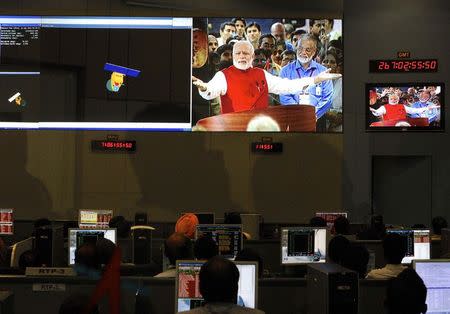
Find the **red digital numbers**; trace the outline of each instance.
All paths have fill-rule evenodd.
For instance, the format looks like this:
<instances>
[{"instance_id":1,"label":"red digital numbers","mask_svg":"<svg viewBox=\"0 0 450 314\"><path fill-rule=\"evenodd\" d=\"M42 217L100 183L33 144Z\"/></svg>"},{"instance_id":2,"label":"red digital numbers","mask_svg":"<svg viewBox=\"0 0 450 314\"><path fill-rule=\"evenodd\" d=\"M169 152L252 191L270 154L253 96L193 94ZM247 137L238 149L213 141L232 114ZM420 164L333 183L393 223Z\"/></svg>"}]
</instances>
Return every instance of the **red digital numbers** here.
<instances>
[{"instance_id":1,"label":"red digital numbers","mask_svg":"<svg viewBox=\"0 0 450 314\"><path fill-rule=\"evenodd\" d=\"M438 63L436 59L428 59L430 60L423 59L418 60L370 60L370 72L433 72L437 71Z\"/></svg>"},{"instance_id":2,"label":"red digital numbers","mask_svg":"<svg viewBox=\"0 0 450 314\"><path fill-rule=\"evenodd\" d=\"M257 146L256 144L256 149L263 150L270 150L274 147L273 146L272 144L258 144Z\"/></svg>"}]
</instances>

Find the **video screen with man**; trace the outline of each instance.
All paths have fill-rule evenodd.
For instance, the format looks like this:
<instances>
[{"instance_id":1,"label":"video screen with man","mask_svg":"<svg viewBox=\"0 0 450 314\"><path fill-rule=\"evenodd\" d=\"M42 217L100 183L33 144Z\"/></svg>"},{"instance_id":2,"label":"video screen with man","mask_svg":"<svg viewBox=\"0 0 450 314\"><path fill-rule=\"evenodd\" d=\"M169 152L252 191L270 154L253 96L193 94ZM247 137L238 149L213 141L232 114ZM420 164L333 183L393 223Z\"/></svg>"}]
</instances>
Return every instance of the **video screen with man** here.
<instances>
[{"instance_id":1,"label":"video screen with man","mask_svg":"<svg viewBox=\"0 0 450 314\"><path fill-rule=\"evenodd\" d=\"M193 131L301 132L342 132L342 75L343 65L342 20L329 19L279 18L193 18L193 57L192 74L193 86L192 95L193 117Z\"/></svg>"},{"instance_id":2,"label":"video screen with man","mask_svg":"<svg viewBox=\"0 0 450 314\"><path fill-rule=\"evenodd\" d=\"M444 97L445 93L444 88L444 84L440 83L389 83L385 84L366 84L366 130L392 130L396 131L409 130L432 130L437 131L444 130Z\"/></svg>"}]
</instances>

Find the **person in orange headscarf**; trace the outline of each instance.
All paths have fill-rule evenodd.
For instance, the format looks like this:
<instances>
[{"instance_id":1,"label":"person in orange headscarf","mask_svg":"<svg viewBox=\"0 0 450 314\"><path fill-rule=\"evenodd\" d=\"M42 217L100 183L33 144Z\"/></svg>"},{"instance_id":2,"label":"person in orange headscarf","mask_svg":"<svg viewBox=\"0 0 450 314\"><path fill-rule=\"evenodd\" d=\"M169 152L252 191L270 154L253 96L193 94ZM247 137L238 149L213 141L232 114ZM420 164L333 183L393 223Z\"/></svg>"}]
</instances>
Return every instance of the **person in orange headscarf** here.
<instances>
[{"instance_id":1,"label":"person in orange headscarf","mask_svg":"<svg viewBox=\"0 0 450 314\"><path fill-rule=\"evenodd\" d=\"M187 238L194 239L195 237L196 227L199 223L198 217L195 214L191 213L186 213L177 220L175 228L175 232L184 234Z\"/></svg>"}]
</instances>

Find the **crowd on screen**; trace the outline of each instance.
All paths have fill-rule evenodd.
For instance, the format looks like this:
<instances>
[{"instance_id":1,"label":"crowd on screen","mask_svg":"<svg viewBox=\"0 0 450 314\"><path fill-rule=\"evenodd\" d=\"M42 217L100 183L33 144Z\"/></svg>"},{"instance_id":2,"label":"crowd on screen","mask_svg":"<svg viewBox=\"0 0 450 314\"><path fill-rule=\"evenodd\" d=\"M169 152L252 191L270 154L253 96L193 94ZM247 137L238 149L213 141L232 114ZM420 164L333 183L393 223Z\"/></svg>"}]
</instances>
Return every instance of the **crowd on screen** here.
<instances>
[{"instance_id":1,"label":"crowd on screen","mask_svg":"<svg viewBox=\"0 0 450 314\"><path fill-rule=\"evenodd\" d=\"M382 268L368 271L369 253L365 247L351 242L347 238L350 233L350 222L346 217L340 216L335 220L331 231L333 236L328 246L328 262L339 264L358 273L360 278L375 279L389 279L385 303L387 312L392 314L411 313L426 313L425 299L427 291L422 280L413 269L400 264L407 251L405 243L398 234L386 232L387 228L383 221L383 216L372 216L370 224L356 235L357 239L382 240L386 265ZM202 266L200 273L200 290L206 302L202 308L192 310L186 313L215 313L218 309L225 313L264 313L255 309L236 309L236 295L239 273L234 263L218 255L218 244L209 236L201 236L195 240L195 231L199 221L195 214L188 213L181 216L176 223L174 232L164 242L164 253L169 261L169 267L163 271L159 271L155 268L149 268L149 274L158 277L174 278L176 274L175 264L177 260L190 260L195 259L209 261ZM76 249L74 267L79 275L101 277L106 265L110 263L117 246L108 239L100 239L95 243L85 243ZM73 295L61 305L60 314L78 313L88 300L86 296ZM256 261L259 265L259 277L270 276L264 269L264 261L254 250L245 247L235 258L239 261ZM116 216L109 222L109 226L117 229L119 238L129 238L131 224L122 216ZM19 262L21 268L41 266L39 252L31 250L23 253ZM431 224L433 231L432 239L439 240L442 229L449 227L444 217L434 217ZM0 237L0 261L3 267L8 266L6 247ZM225 216L225 224L242 223L239 213L230 213ZM326 227L327 223L322 217L313 217L308 224L312 227ZM47 219L38 219L34 225L35 229L48 227L52 223ZM251 239L252 235L244 232L244 239ZM422 223L411 228L426 227ZM98 313L98 309L94 307L91 313Z\"/></svg>"}]
</instances>

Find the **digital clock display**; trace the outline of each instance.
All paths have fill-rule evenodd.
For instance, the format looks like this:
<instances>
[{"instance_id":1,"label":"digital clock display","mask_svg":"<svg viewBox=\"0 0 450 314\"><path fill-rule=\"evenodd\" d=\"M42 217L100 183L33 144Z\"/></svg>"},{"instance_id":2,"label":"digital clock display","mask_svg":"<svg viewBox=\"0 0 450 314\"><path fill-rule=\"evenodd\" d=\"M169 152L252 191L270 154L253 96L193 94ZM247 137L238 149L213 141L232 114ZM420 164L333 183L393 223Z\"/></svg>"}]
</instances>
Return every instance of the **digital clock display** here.
<instances>
[{"instance_id":1,"label":"digital clock display","mask_svg":"<svg viewBox=\"0 0 450 314\"><path fill-rule=\"evenodd\" d=\"M369 71L372 73L397 73L420 72L424 73L427 72L437 72L438 68L438 59L417 59L415 60L369 60Z\"/></svg>"},{"instance_id":2,"label":"digital clock display","mask_svg":"<svg viewBox=\"0 0 450 314\"><path fill-rule=\"evenodd\" d=\"M259 153L281 153L283 150L283 144L281 143L277 143L269 142L271 143L265 142L254 142L251 144L251 148L252 152Z\"/></svg>"},{"instance_id":3,"label":"digital clock display","mask_svg":"<svg viewBox=\"0 0 450 314\"><path fill-rule=\"evenodd\" d=\"M136 150L136 141L122 140L92 140L91 143L91 148L93 152L135 152Z\"/></svg>"}]
</instances>

